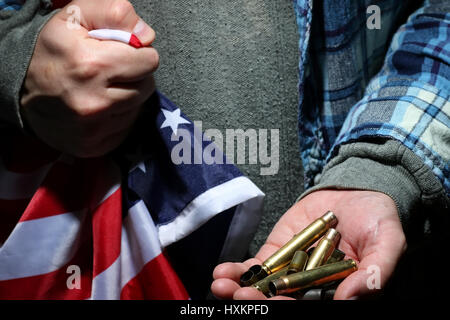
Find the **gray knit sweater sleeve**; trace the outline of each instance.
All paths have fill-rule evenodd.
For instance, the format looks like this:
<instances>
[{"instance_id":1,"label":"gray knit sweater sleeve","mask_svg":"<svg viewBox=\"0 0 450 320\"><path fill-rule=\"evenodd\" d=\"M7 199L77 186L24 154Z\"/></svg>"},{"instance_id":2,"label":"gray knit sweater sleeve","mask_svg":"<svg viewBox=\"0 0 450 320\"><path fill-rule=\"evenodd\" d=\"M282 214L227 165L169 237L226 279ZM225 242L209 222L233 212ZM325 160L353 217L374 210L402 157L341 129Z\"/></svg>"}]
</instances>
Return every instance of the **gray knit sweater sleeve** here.
<instances>
[{"instance_id":1,"label":"gray knit sweater sleeve","mask_svg":"<svg viewBox=\"0 0 450 320\"><path fill-rule=\"evenodd\" d=\"M400 218L405 232L409 231L412 219L412 215L420 205L434 205L438 203L444 207L448 207L448 199L441 183L426 164L410 150L399 142L394 140L385 140L356 142L341 146L337 155L327 164L322 173L317 179L315 186L311 188L301 195L299 199L314 191L322 189L352 189L378 191L384 193L392 198L396 204Z\"/></svg>"},{"instance_id":2,"label":"gray knit sweater sleeve","mask_svg":"<svg viewBox=\"0 0 450 320\"><path fill-rule=\"evenodd\" d=\"M50 13L51 5L51 0L26 0L21 10L0 10L0 123L6 123L21 127L23 127L19 107L20 92L34 49L37 38L41 29L48 20L55 12Z\"/></svg>"}]
</instances>

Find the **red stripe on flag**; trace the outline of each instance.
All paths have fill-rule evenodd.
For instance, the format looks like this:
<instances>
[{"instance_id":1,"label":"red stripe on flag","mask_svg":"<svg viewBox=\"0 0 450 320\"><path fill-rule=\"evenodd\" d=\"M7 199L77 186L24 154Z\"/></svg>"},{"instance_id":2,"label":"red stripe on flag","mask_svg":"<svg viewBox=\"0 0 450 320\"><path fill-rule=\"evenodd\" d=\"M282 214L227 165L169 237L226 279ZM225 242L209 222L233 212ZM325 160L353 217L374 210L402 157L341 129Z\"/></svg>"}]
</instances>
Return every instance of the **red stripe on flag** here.
<instances>
[{"instance_id":1,"label":"red stripe on flag","mask_svg":"<svg viewBox=\"0 0 450 320\"><path fill-rule=\"evenodd\" d=\"M121 246L122 211L122 197L121 188L118 189L94 210L92 221L93 235L94 257L93 275L96 276L105 270L117 259L120 254Z\"/></svg>"},{"instance_id":2,"label":"red stripe on flag","mask_svg":"<svg viewBox=\"0 0 450 320\"><path fill-rule=\"evenodd\" d=\"M47 176L44 180L42 184L33 196L28 206L19 221L24 221L52 216L64 213L76 211L88 207L89 201L88 193L89 189L89 180L87 176L83 165L70 165L60 162L56 162L50 170Z\"/></svg>"},{"instance_id":3,"label":"red stripe on flag","mask_svg":"<svg viewBox=\"0 0 450 320\"><path fill-rule=\"evenodd\" d=\"M123 287L120 298L124 300L141 300L145 299L156 300L185 300L189 299L189 296L181 281L164 255L162 253L147 263L140 272Z\"/></svg>"}]
</instances>

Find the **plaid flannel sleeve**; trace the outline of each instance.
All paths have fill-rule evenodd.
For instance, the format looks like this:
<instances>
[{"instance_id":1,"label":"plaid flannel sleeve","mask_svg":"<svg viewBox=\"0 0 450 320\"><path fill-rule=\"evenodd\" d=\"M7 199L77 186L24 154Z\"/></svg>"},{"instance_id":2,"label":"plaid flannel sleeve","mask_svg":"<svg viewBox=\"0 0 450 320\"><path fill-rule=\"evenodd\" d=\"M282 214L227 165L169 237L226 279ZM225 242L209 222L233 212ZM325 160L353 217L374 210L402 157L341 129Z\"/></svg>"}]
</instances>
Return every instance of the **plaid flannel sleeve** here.
<instances>
[{"instance_id":1,"label":"plaid flannel sleeve","mask_svg":"<svg viewBox=\"0 0 450 320\"><path fill-rule=\"evenodd\" d=\"M364 97L351 109L327 159L334 156L341 145L374 137L383 137L398 140L423 160L442 183L448 196L450 192L450 174L449 170L450 150L450 2L428 0L425 5L411 16L405 25L401 26L394 36L382 69L371 81L366 89Z\"/></svg>"},{"instance_id":2,"label":"plaid flannel sleeve","mask_svg":"<svg viewBox=\"0 0 450 320\"><path fill-rule=\"evenodd\" d=\"M7 11L8 10L20 10L20 9L23 5L25 1L26 0L0 0L0 11L3 10Z\"/></svg>"}]
</instances>

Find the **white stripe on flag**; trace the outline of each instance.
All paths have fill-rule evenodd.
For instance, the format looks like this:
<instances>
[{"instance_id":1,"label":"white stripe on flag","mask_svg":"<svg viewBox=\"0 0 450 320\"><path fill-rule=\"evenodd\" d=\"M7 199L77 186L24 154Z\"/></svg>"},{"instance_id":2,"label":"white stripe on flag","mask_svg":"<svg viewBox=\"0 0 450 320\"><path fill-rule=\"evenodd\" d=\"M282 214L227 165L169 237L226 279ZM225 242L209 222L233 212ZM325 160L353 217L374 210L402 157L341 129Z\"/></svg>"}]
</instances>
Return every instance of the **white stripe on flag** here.
<instances>
[{"instance_id":1,"label":"white stripe on flag","mask_svg":"<svg viewBox=\"0 0 450 320\"><path fill-rule=\"evenodd\" d=\"M261 204L264 193L251 182L248 178L241 176L228 181L222 184L208 190L197 197L171 222L167 224L158 226L160 240L163 248L187 236L217 214L252 199L261 199L253 204ZM260 213L254 208L249 218L255 218L255 212L259 217ZM241 247L245 245L245 244L237 244ZM250 226L254 228L253 223ZM245 212L240 213L245 215ZM243 227L246 228L245 224Z\"/></svg>"},{"instance_id":2,"label":"white stripe on flag","mask_svg":"<svg viewBox=\"0 0 450 320\"><path fill-rule=\"evenodd\" d=\"M121 271L121 261L120 256L108 268L94 278L92 282L92 289L91 293L90 300L119 300L121 291L120 279Z\"/></svg>"},{"instance_id":3,"label":"white stripe on flag","mask_svg":"<svg viewBox=\"0 0 450 320\"><path fill-rule=\"evenodd\" d=\"M86 209L78 212L68 213L18 223L14 229L10 236L0 249L0 280L5 280L45 274L56 270L65 265L74 255L78 251L80 236L80 227L86 215Z\"/></svg>"},{"instance_id":4,"label":"white stripe on flag","mask_svg":"<svg viewBox=\"0 0 450 320\"><path fill-rule=\"evenodd\" d=\"M92 293L90 299L119 299L122 288L141 271L144 266L150 261L161 254L161 246L158 237L157 230L144 202L141 200L128 210L128 214L123 222L121 240L121 253L114 263L104 271L93 279Z\"/></svg>"},{"instance_id":5,"label":"white stripe on flag","mask_svg":"<svg viewBox=\"0 0 450 320\"><path fill-rule=\"evenodd\" d=\"M122 287L126 285L131 279L135 277L148 262L161 254L161 245L158 238L158 233L151 216L144 202L141 200L129 209L128 214L123 224L122 235L121 258L122 264Z\"/></svg>"}]
</instances>

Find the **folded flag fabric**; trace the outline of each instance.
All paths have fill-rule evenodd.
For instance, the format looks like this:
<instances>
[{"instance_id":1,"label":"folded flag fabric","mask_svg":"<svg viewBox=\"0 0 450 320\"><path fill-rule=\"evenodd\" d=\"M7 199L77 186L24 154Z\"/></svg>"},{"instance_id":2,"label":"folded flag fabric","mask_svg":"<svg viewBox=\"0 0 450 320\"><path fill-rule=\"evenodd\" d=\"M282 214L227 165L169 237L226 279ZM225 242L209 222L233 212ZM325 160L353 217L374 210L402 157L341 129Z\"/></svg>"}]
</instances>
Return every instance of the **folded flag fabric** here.
<instances>
[{"instance_id":1,"label":"folded flag fabric","mask_svg":"<svg viewBox=\"0 0 450 320\"><path fill-rule=\"evenodd\" d=\"M35 139L27 137L8 128L1 128L0 191L0 299L205 299L209 287L214 266L221 261L237 261L242 260L259 222L264 194L232 164L228 164L218 148L212 153L215 158L222 157L218 163L174 163L172 156L174 147L179 144L183 135L194 159L199 156L197 151L212 147L212 142L200 135L190 120L172 103L158 91L149 100L127 140L113 153L104 157L92 159L79 159L56 152Z\"/></svg>"}]
</instances>

